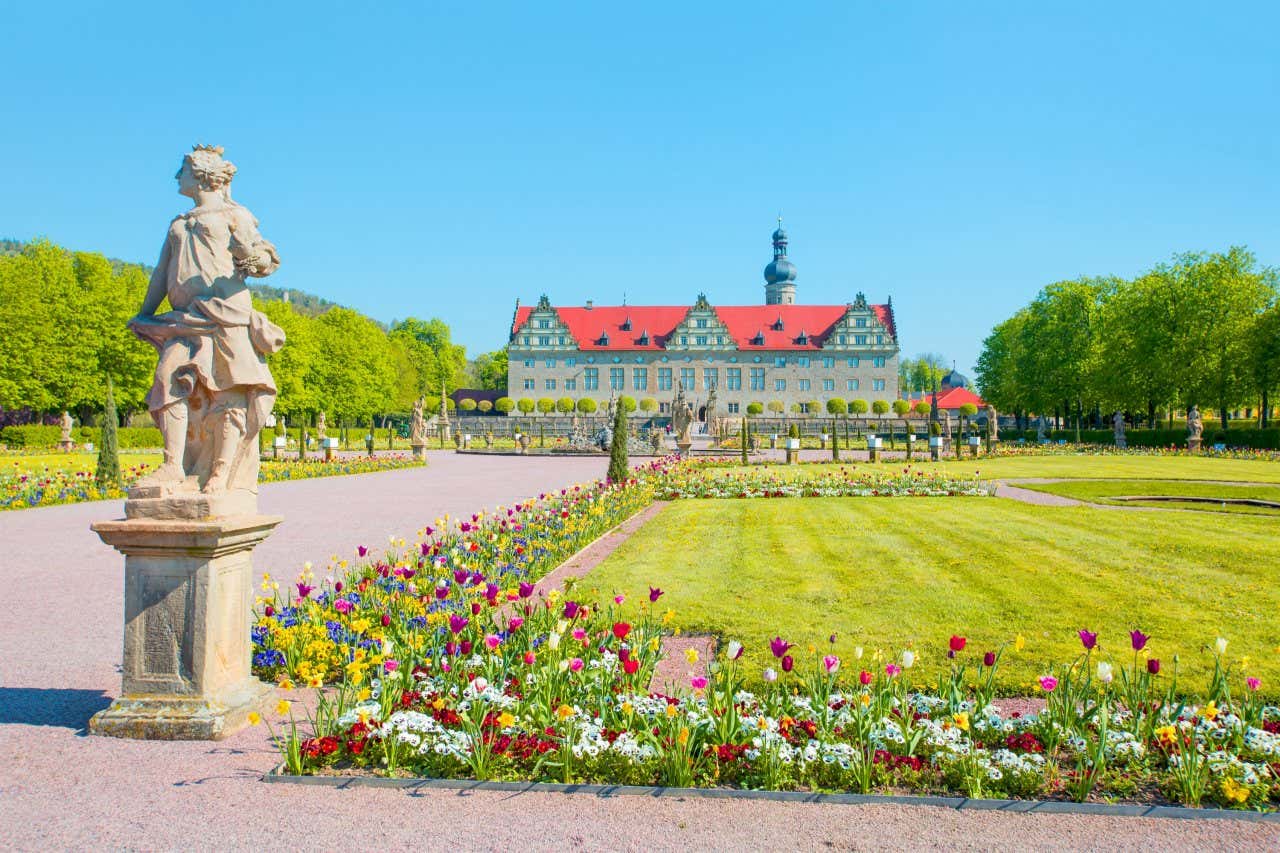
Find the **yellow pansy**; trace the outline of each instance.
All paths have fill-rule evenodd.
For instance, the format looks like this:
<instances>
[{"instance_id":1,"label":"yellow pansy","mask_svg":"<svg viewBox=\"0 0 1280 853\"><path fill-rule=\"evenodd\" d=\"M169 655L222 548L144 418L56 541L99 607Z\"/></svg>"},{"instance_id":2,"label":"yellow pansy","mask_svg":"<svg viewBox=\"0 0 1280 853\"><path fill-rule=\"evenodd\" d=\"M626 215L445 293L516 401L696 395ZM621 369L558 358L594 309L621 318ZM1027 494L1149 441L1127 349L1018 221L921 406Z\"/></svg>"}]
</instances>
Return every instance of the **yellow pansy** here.
<instances>
[{"instance_id":1,"label":"yellow pansy","mask_svg":"<svg viewBox=\"0 0 1280 853\"><path fill-rule=\"evenodd\" d=\"M957 727L964 731L968 732L970 728L970 723L969 714L965 712L961 712L953 715L952 719Z\"/></svg>"},{"instance_id":2,"label":"yellow pansy","mask_svg":"<svg viewBox=\"0 0 1280 853\"><path fill-rule=\"evenodd\" d=\"M504 712L498 716L498 724L503 728L511 727L515 722L515 718L510 712Z\"/></svg>"},{"instance_id":3,"label":"yellow pansy","mask_svg":"<svg viewBox=\"0 0 1280 853\"><path fill-rule=\"evenodd\" d=\"M574 709L566 704L563 704L556 709L556 715L559 719L564 720L573 716L575 712Z\"/></svg>"}]
</instances>

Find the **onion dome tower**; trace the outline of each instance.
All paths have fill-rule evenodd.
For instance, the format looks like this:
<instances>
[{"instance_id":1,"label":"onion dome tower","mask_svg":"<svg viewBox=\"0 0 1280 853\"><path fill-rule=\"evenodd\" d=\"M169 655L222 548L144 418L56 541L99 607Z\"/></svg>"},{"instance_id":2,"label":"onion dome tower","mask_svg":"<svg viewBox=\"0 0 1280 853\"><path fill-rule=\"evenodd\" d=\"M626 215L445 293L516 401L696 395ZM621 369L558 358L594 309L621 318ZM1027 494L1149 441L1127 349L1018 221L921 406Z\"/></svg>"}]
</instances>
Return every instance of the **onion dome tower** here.
<instances>
[{"instance_id":1,"label":"onion dome tower","mask_svg":"<svg viewBox=\"0 0 1280 853\"><path fill-rule=\"evenodd\" d=\"M779 215L777 230L772 234L773 260L764 270L766 298L766 304L794 304L796 292L795 280L797 275L796 268L787 258L788 237L782 226L782 221Z\"/></svg>"}]
</instances>

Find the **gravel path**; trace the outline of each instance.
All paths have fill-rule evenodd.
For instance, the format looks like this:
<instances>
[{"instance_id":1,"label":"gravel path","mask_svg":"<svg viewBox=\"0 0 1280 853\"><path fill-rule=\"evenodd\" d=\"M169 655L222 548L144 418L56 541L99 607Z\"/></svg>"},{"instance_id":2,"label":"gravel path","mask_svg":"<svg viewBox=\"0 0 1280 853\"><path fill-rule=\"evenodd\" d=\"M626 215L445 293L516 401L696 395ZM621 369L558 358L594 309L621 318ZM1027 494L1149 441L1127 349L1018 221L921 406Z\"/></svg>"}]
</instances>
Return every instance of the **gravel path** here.
<instances>
[{"instance_id":1,"label":"gravel path","mask_svg":"<svg viewBox=\"0 0 1280 853\"><path fill-rule=\"evenodd\" d=\"M553 794L313 788L256 781L279 760L260 727L219 742L145 742L83 736L85 721L119 690L123 560L88 530L89 522L122 514L118 501L0 513L0 578L8 610L0 625L0 750L8 764L0 775L0 848L13 849L468 849L853 849L918 847L1048 849L1149 848L1262 849L1280 846L1280 827L1229 821L1183 821L1082 816L991 814L908 806L850 806L707 800L656 800ZM382 545L390 533L407 535L445 513L466 513L601 475L607 460L433 455L428 468L264 486L261 507L288 519L256 553L256 567L289 577L305 559L321 564L331 554L348 555L356 544Z\"/></svg>"}]
</instances>

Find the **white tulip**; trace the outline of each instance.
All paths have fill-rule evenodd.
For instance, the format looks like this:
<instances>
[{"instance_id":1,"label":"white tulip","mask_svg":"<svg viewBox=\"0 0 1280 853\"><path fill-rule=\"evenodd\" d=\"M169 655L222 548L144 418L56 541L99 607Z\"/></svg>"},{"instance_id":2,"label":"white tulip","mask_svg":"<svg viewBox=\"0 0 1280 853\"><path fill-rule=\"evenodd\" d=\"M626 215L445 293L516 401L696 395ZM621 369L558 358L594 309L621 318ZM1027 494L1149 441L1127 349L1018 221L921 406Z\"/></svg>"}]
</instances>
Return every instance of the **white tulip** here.
<instances>
[{"instance_id":1,"label":"white tulip","mask_svg":"<svg viewBox=\"0 0 1280 853\"><path fill-rule=\"evenodd\" d=\"M904 651L902 655L902 665L904 669L908 669L912 667L915 659L915 654L911 651Z\"/></svg>"},{"instance_id":2,"label":"white tulip","mask_svg":"<svg viewBox=\"0 0 1280 853\"><path fill-rule=\"evenodd\" d=\"M551 650L555 650L559 648L561 638L559 633L552 633L549 637L547 642L548 646Z\"/></svg>"},{"instance_id":3,"label":"white tulip","mask_svg":"<svg viewBox=\"0 0 1280 853\"><path fill-rule=\"evenodd\" d=\"M1113 679L1113 669L1111 664L1104 661L1099 661L1097 669L1098 679L1105 684L1111 683Z\"/></svg>"},{"instance_id":4,"label":"white tulip","mask_svg":"<svg viewBox=\"0 0 1280 853\"><path fill-rule=\"evenodd\" d=\"M766 668L763 674L764 680L771 683L776 681L778 676L776 671L772 668Z\"/></svg>"},{"instance_id":5,"label":"white tulip","mask_svg":"<svg viewBox=\"0 0 1280 853\"><path fill-rule=\"evenodd\" d=\"M736 641L729 641L727 648L727 654L729 659L732 660L736 659L743 649L742 644Z\"/></svg>"},{"instance_id":6,"label":"white tulip","mask_svg":"<svg viewBox=\"0 0 1280 853\"><path fill-rule=\"evenodd\" d=\"M1224 655L1226 650L1228 641L1222 637L1218 637L1215 644L1215 648L1218 655Z\"/></svg>"},{"instance_id":7,"label":"white tulip","mask_svg":"<svg viewBox=\"0 0 1280 853\"><path fill-rule=\"evenodd\" d=\"M863 656L864 652L863 647L857 646L854 651L855 658L860 660Z\"/></svg>"}]
</instances>

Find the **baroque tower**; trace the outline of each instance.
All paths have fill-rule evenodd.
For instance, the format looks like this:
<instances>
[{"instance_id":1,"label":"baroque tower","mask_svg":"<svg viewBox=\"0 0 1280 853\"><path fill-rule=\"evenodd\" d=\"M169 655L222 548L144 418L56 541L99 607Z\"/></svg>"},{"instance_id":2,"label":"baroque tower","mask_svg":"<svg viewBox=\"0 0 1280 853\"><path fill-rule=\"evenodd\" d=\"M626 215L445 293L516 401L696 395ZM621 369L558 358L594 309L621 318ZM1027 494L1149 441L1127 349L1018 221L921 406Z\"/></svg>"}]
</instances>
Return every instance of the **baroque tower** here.
<instances>
[{"instance_id":1,"label":"baroque tower","mask_svg":"<svg viewBox=\"0 0 1280 853\"><path fill-rule=\"evenodd\" d=\"M778 217L778 229L772 234L773 260L764 270L766 299L766 305L785 304L794 304L796 292L796 268L787 258L788 237L782 228L781 217Z\"/></svg>"}]
</instances>

